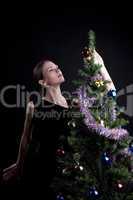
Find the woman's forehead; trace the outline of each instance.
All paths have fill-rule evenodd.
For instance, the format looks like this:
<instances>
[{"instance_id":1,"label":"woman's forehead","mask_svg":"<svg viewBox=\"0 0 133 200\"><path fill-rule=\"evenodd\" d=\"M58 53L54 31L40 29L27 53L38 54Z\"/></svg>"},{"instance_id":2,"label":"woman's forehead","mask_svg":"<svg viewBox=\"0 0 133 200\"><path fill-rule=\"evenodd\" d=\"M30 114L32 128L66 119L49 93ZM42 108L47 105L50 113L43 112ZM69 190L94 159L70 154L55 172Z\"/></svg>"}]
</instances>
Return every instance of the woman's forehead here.
<instances>
[{"instance_id":1,"label":"woman's forehead","mask_svg":"<svg viewBox=\"0 0 133 200\"><path fill-rule=\"evenodd\" d=\"M43 70L46 71L49 69L47 68L54 67L57 65L51 61L46 61L43 66Z\"/></svg>"}]
</instances>

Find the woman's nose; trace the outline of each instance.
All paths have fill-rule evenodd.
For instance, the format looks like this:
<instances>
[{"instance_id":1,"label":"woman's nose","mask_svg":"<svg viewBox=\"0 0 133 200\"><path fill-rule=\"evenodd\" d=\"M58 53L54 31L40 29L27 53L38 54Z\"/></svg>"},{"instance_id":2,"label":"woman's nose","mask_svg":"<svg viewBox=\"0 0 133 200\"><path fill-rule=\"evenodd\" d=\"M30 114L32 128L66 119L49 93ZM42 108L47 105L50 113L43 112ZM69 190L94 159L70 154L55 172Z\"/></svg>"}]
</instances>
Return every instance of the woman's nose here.
<instances>
[{"instance_id":1,"label":"woman's nose","mask_svg":"<svg viewBox=\"0 0 133 200\"><path fill-rule=\"evenodd\" d=\"M61 76L62 74L63 73L59 70L58 72L58 76Z\"/></svg>"}]
</instances>

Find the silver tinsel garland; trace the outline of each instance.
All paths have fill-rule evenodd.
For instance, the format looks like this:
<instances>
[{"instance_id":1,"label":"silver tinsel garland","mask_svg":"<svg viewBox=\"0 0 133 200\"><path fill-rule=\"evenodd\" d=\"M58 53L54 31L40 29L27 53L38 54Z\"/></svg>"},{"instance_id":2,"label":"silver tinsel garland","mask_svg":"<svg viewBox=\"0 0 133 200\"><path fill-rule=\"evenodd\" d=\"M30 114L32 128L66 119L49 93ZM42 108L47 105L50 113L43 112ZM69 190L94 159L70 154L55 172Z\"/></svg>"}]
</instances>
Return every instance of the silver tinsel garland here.
<instances>
[{"instance_id":1,"label":"silver tinsel garland","mask_svg":"<svg viewBox=\"0 0 133 200\"><path fill-rule=\"evenodd\" d=\"M89 110L89 106L90 108L93 104L95 100L96 99L92 97L92 98L87 96L86 91L84 87L84 85L77 90L78 98L79 98L80 110L84 116L84 120L85 124L91 132L94 132L98 134L99 135L104 136L110 139L116 140L120 140L128 136L129 134L127 130L122 128L115 128L109 129L111 128L104 127L104 125L102 125L96 122L96 121Z\"/></svg>"}]
</instances>

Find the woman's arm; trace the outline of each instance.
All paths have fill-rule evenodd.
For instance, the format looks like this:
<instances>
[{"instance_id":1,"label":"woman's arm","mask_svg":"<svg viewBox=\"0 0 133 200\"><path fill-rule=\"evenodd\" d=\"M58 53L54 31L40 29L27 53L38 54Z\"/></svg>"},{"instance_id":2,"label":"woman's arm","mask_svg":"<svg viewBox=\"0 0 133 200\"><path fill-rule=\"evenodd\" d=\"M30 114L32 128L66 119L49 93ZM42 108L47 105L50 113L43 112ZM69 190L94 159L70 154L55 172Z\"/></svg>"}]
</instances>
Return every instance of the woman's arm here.
<instances>
[{"instance_id":1,"label":"woman's arm","mask_svg":"<svg viewBox=\"0 0 133 200\"><path fill-rule=\"evenodd\" d=\"M107 88L108 92L110 90L116 90L116 89L112 80L104 64L102 57L95 51L94 52L94 62L97 64L101 64L102 66L100 70L100 74L101 74L104 80L107 80L111 82L109 83L107 83Z\"/></svg>"},{"instance_id":2,"label":"woman's arm","mask_svg":"<svg viewBox=\"0 0 133 200\"><path fill-rule=\"evenodd\" d=\"M34 106L33 102L29 102L27 106L26 112L26 116L25 120L24 127L20 143L19 151L17 160L16 164L20 166L22 166L26 155L27 153L28 147L30 143L32 135L32 127L33 129L31 122L33 117L34 111Z\"/></svg>"},{"instance_id":3,"label":"woman's arm","mask_svg":"<svg viewBox=\"0 0 133 200\"><path fill-rule=\"evenodd\" d=\"M26 117L25 119L23 131L20 143L18 156L17 159L16 163L15 163L7 168L3 170L3 181L7 181L13 178L19 174L17 173L21 173L22 171L24 162L28 149L32 135L32 126L31 122L33 117L34 111L34 106L33 102L29 102L27 106L26 113Z\"/></svg>"}]
</instances>

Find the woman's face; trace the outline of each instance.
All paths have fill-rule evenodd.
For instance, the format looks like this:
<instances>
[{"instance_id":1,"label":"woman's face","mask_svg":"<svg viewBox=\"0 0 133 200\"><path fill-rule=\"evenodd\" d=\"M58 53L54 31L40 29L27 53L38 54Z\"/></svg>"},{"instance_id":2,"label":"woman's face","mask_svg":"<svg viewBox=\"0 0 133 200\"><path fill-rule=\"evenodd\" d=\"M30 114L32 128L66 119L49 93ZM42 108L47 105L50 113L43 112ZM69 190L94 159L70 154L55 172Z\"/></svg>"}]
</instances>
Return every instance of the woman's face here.
<instances>
[{"instance_id":1,"label":"woman's face","mask_svg":"<svg viewBox=\"0 0 133 200\"><path fill-rule=\"evenodd\" d=\"M46 61L44 64L42 71L45 83L45 84L55 86L60 85L61 83L65 81L64 77L60 69L59 69L58 65L57 65L51 61Z\"/></svg>"}]
</instances>

